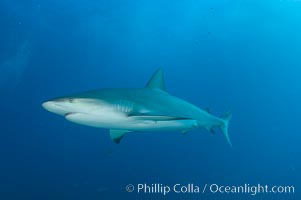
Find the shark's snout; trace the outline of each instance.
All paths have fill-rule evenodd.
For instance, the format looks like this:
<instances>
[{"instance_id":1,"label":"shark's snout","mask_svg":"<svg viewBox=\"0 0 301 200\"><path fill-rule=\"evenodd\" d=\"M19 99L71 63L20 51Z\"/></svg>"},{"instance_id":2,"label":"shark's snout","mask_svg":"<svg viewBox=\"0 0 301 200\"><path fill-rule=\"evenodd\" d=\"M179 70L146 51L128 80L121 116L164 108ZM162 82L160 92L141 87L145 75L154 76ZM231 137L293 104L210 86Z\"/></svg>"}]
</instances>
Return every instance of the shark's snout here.
<instances>
[{"instance_id":1,"label":"shark's snout","mask_svg":"<svg viewBox=\"0 0 301 200\"><path fill-rule=\"evenodd\" d=\"M42 102L42 106L47 110L50 110L55 108L59 108L60 106L60 104L55 102L56 101L47 101L43 103Z\"/></svg>"},{"instance_id":2,"label":"shark's snout","mask_svg":"<svg viewBox=\"0 0 301 200\"><path fill-rule=\"evenodd\" d=\"M55 114L65 115L66 111L63 105L62 106L62 102L57 101L53 100L55 101L47 101L43 103L42 102L42 107L50 112L57 113Z\"/></svg>"},{"instance_id":3,"label":"shark's snout","mask_svg":"<svg viewBox=\"0 0 301 200\"><path fill-rule=\"evenodd\" d=\"M86 98L80 98L66 97L64 98L60 98L52 100L47 101L43 103L42 104L42 105L47 111L64 116L69 113L88 113L92 111L94 107L100 105L100 104L96 102L99 102L92 99Z\"/></svg>"}]
</instances>

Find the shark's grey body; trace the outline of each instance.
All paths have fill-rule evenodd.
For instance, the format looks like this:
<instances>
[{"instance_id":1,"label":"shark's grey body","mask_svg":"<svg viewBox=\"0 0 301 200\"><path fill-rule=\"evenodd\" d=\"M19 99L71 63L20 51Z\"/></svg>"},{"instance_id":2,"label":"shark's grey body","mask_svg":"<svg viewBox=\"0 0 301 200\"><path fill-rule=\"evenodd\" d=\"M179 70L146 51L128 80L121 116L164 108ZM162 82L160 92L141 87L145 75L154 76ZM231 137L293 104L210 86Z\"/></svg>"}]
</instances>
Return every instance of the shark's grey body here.
<instances>
[{"instance_id":1,"label":"shark's grey body","mask_svg":"<svg viewBox=\"0 0 301 200\"><path fill-rule=\"evenodd\" d=\"M107 89L90 91L59 98L43 103L44 108L51 112L62 115L68 120L77 123L90 126L110 129L111 138L118 144L123 136L128 132L163 131L178 130L186 132L194 128L205 128L210 131L215 127L221 128L229 143L231 145L227 129L231 115L227 114L222 118L215 117L206 111L199 108L183 100L168 94L165 90L162 71L158 70L152 77L145 88L135 89L128 88L120 89Z\"/></svg>"}]
</instances>

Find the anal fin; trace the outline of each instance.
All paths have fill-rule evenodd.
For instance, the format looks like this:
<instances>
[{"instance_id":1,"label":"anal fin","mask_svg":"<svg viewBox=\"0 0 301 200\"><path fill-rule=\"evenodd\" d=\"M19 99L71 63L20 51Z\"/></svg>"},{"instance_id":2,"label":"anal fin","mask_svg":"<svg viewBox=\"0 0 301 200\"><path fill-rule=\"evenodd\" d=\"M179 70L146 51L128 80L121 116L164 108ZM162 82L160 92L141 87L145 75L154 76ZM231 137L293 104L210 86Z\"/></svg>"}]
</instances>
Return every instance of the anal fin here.
<instances>
[{"instance_id":1,"label":"anal fin","mask_svg":"<svg viewBox=\"0 0 301 200\"><path fill-rule=\"evenodd\" d=\"M182 130L182 134L185 135L191 130L189 129L184 129L186 130Z\"/></svg>"},{"instance_id":2,"label":"anal fin","mask_svg":"<svg viewBox=\"0 0 301 200\"><path fill-rule=\"evenodd\" d=\"M207 129L206 130L210 132L210 133L214 135L215 133L214 127L213 126L209 126L205 128Z\"/></svg>"}]
</instances>

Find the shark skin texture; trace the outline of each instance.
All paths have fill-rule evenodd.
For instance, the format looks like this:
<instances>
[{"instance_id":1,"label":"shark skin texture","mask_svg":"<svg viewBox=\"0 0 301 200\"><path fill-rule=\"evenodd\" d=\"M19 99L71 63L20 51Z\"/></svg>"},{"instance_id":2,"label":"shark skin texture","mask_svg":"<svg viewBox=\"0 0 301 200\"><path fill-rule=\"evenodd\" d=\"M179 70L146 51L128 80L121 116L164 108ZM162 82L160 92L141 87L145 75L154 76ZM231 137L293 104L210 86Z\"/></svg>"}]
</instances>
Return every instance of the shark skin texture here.
<instances>
[{"instance_id":1,"label":"shark skin texture","mask_svg":"<svg viewBox=\"0 0 301 200\"><path fill-rule=\"evenodd\" d=\"M204 128L211 132L217 127L221 130L231 147L232 145L228 133L228 125L231 118L231 113L227 113L222 117L217 117L202 109L188 102L167 93L165 89L164 79L162 70L158 69L150 79L144 88L119 88L95 90L70 95L61 97L44 102L42 106L50 112L63 116L69 121L80 124L93 127L109 129L111 138L115 143L119 143L126 134L130 132L140 133L154 131L180 131L185 133L192 129L199 128Z\"/></svg>"}]
</instances>

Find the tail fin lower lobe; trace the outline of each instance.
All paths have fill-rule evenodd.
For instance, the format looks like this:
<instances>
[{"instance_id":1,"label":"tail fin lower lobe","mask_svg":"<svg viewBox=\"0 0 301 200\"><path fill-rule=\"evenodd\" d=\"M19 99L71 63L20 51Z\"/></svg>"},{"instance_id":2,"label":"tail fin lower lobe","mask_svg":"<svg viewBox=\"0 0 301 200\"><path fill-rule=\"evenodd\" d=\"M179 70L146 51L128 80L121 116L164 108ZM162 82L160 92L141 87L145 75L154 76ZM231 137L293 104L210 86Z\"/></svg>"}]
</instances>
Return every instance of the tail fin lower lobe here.
<instances>
[{"instance_id":1,"label":"tail fin lower lobe","mask_svg":"<svg viewBox=\"0 0 301 200\"><path fill-rule=\"evenodd\" d=\"M231 120L232 114L233 113L227 112L229 113L225 113L221 118L223 121L223 122L220 126L220 128L227 140L231 147L232 147L232 144L228 134L228 129L229 121Z\"/></svg>"}]
</instances>

